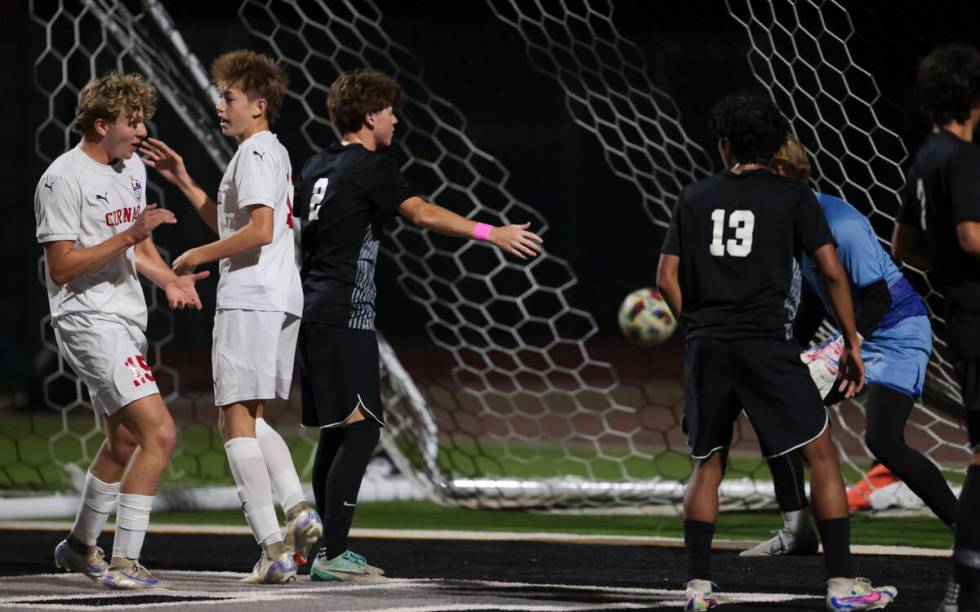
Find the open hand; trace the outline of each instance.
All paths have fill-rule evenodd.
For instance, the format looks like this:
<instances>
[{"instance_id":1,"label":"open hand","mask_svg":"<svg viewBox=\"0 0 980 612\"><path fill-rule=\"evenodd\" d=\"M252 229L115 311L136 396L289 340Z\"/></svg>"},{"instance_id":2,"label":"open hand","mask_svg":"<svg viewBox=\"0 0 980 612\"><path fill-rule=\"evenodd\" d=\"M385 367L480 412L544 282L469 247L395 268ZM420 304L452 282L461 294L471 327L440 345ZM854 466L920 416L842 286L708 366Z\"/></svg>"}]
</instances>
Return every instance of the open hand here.
<instances>
[{"instance_id":1,"label":"open hand","mask_svg":"<svg viewBox=\"0 0 980 612\"><path fill-rule=\"evenodd\" d=\"M164 289L170 308L175 309L192 308L198 310L202 310L202 304L196 291L195 283L206 278L211 274L207 271L203 271L198 273L183 275L179 276L167 285Z\"/></svg>"},{"instance_id":2,"label":"open hand","mask_svg":"<svg viewBox=\"0 0 980 612\"><path fill-rule=\"evenodd\" d=\"M150 137L141 142L139 153L144 164L154 169L167 181L176 185L189 181L189 176L186 170L182 156L172 149L163 141Z\"/></svg>"},{"instance_id":3,"label":"open hand","mask_svg":"<svg viewBox=\"0 0 980 612\"><path fill-rule=\"evenodd\" d=\"M502 250L525 260L529 257L533 257L541 252L542 238L536 234L527 230L531 223L526 223L518 225L511 225L493 228L488 239L493 244Z\"/></svg>"},{"instance_id":4,"label":"open hand","mask_svg":"<svg viewBox=\"0 0 980 612\"><path fill-rule=\"evenodd\" d=\"M166 209L158 208L156 204L151 204L139 215L133 225L125 231L132 235L136 243L140 243L147 239L158 226L162 224L173 224L177 223L176 218L172 212Z\"/></svg>"}]
</instances>

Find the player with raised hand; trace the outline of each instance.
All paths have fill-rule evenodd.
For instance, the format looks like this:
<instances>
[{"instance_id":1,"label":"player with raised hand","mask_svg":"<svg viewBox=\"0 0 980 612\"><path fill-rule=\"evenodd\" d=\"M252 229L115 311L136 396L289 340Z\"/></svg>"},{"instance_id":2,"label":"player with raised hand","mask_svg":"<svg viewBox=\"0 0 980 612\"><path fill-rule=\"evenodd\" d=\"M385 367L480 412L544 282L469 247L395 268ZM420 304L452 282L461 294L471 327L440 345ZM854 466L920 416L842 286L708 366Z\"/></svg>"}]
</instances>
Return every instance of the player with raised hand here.
<instances>
[{"instance_id":1,"label":"player with raised hand","mask_svg":"<svg viewBox=\"0 0 980 612\"><path fill-rule=\"evenodd\" d=\"M288 153L269 128L279 115L288 81L284 70L268 56L242 49L220 55L211 67L212 78L221 94L216 106L222 132L241 141L221 181L216 201L197 185L188 173L181 157L161 140L149 139L142 146L144 162L181 190L205 222L220 235L217 241L188 250L172 263L176 271L191 271L200 265L219 260L220 279L218 286L212 352L215 402L219 409L219 426L246 520L263 551L251 574L243 580L250 583L283 583L293 580L297 572L293 552L304 553L322 534L321 518L307 503L286 442L263 418L266 399L288 398L303 302L293 239L291 162ZM274 504L273 487L287 519L285 535L280 530Z\"/></svg>"},{"instance_id":2,"label":"player with raised hand","mask_svg":"<svg viewBox=\"0 0 980 612\"><path fill-rule=\"evenodd\" d=\"M139 75L113 72L88 84L80 94L73 130L81 136L80 144L57 158L42 175L35 192L36 236L44 248L45 274L52 324L60 353L88 389L93 409L106 421L106 437L88 470L75 522L68 537L55 548L55 563L63 569L79 572L102 584L119 590L160 587L161 582L139 563L154 496L175 444L175 427L145 357L147 308L138 273L163 289L171 308L202 308L193 284L208 273L177 275L163 262L150 237L159 225L177 223L171 211L144 204L146 172L135 153L140 140L146 136L144 121L155 113L156 93ZM96 541L118 501L111 563L107 563Z\"/></svg>"},{"instance_id":3,"label":"player with raised hand","mask_svg":"<svg viewBox=\"0 0 980 612\"><path fill-rule=\"evenodd\" d=\"M954 576L940 610L948 612L980 611L980 430L980 259L980 152L974 142L974 133L980 122L980 54L974 46L951 45L935 48L918 66L916 88L921 108L934 127L917 152L907 176L902 205L892 242L894 256L922 269L932 268L946 297L945 334L963 398L970 446L974 454L956 508L954 532Z\"/></svg>"},{"instance_id":4,"label":"player with raised hand","mask_svg":"<svg viewBox=\"0 0 980 612\"><path fill-rule=\"evenodd\" d=\"M849 547L848 509L836 450L830 438L828 414L791 337L793 261L800 248L812 257L818 266L844 336L839 389L847 398L860 391L865 381L847 278L835 253L832 236L812 191L771 171L770 160L783 143L789 126L776 107L763 94L741 93L724 97L711 109L710 120L726 170L684 188L675 207L658 267L658 288L685 328L684 372L685 418L695 466L684 497L684 530L688 559L686 610L706 610L719 605L710 573L710 552L718 506L718 489L723 475L735 420L742 409L747 413L766 456L778 456L801 447L811 466L814 509L823 541L828 579L826 603L829 609L868 609L885 607L898 593L893 587L872 587L865 579L854 578Z\"/></svg>"},{"instance_id":5,"label":"player with raised hand","mask_svg":"<svg viewBox=\"0 0 980 612\"><path fill-rule=\"evenodd\" d=\"M904 431L916 398L921 396L932 345L932 332L926 308L915 291L882 248L867 218L847 202L826 194L815 192L833 235L838 256L850 281L857 329L863 338L860 350L866 365L867 393L865 443L876 458L907 484L946 525L953 525L957 500L938 467L906 444ZM784 517L784 527L770 540L742 553L743 557L815 553L818 545L807 508L802 457L797 451L769 459L777 500ZM793 330L798 341L806 348L832 305L821 277L807 253L800 254L802 276L807 289ZM805 354L813 357L808 366L820 384L825 405L837 404L843 397L829 387L836 377L837 359L843 343L839 334ZM811 165L803 146L791 134L771 163L778 174L808 184L811 178Z\"/></svg>"},{"instance_id":6,"label":"player with raised hand","mask_svg":"<svg viewBox=\"0 0 980 612\"><path fill-rule=\"evenodd\" d=\"M299 355L303 386L303 424L321 428L314 468L313 486L326 528L310 573L314 580L374 580L382 573L346 547L361 480L385 422L380 392L379 351L375 328L375 273L383 220L399 213L417 226L448 235L486 241L524 260L539 253L541 238L527 230L528 224L497 227L467 219L418 196L391 159L378 151L391 145L398 120L395 113L404 96L401 86L388 75L368 69L341 73L331 86L327 98L328 114L343 137L305 162L298 187L297 216L303 220L302 243L304 308Z\"/></svg>"}]
</instances>

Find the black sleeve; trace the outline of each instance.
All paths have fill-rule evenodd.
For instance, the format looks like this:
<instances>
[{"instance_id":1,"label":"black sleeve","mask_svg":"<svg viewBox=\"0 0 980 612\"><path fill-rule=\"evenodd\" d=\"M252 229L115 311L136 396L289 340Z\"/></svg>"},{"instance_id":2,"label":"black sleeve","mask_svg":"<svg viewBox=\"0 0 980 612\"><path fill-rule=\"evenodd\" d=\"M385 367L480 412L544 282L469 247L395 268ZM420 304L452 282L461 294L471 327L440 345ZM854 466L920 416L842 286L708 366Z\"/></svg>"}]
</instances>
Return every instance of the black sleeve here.
<instances>
[{"instance_id":1,"label":"black sleeve","mask_svg":"<svg viewBox=\"0 0 980 612\"><path fill-rule=\"evenodd\" d=\"M418 195L410 186L393 160L382 154L377 153L372 155L372 163L365 165L365 172L359 178L369 199L385 214L391 215L396 214L400 205L409 198Z\"/></svg>"},{"instance_id":2,"label":"black sleeve","mask_svg":"<svg viewBox=\"0 0 980 612\"><path fill-rule=\"evenodd\" d=\"M980 149L972 144L964 144L957 152L950 156L947 166L947 175L952 203L952 209L953 223L958 224L965 221L980 221Z\"/></svg>"},{"instance_id":3,"label":"black sleeve","mask_svg":"<svg viewBox=\"0 0 980 612\"><path fill-rule=\"evenodd\" d=\"M901 205L896 222L906 225L917 227L921 229L922 221L922 215L920 199L918 192L920 179L911 174L901 192Z\"/></svg>"},{"instance_id":4,"label":"black sleeve","mask_svg":"<svg viewBox=\"0 0 980 612\"><path fill-rule=\"evenodd\" d=\"M802 287L799 307L793 323L793 336L802 348L807 348L823 321L827 315L819 296L804 282Z\"/></svg>"},{"instance_id":5,"label":"black sleeve","mask_svg":"<svg viewBox=\"0 0 980 612\"><path fill-rule=\"evenodd\" d=\"M796 227L795 225L796 242L806 253L812 255L815 250L827 244L834 244L834 239L822 210L815 196L809 188L803 187L801 198L797 206Z\"/></svg>"},{"instance_id":6,"label":"black sleeve","mask_svg":"<svg viewBox=\"0 0 980 612\"><path fill-rule=\"evenodd\" d=\"M863 287L856 289L856 303L854 304L855 320L857 330L864 338L868 338L874 331L885 314L890 310L892 302L888 284L882 279Z\"/></svg>"},{"instance_id":7,"label":"black sleeve","mask_svg":"<svg viewBox=\"0 0 980 612\"><path fill-rule=\"evenodd\" d=\"M670 223L661 248L661 253L680 256L681 239L680 236L680 226L684 197L682 193L674 207L672 214Z\"/></svg>"}]
</instances>

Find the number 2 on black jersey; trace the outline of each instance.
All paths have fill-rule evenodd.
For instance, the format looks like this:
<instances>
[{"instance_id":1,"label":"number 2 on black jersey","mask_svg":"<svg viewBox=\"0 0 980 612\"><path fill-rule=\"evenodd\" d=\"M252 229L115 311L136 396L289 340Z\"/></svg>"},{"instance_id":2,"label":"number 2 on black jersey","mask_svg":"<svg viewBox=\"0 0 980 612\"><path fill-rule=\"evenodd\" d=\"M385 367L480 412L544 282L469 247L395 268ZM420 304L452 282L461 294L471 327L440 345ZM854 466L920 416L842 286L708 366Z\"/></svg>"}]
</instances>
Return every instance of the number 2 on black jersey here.
<instances>
[{"instance_id":1,"label":"number 2 on black jersey","mask_svg":"<svg viewBox=\"0 0 980 612\"><path fill-rule=\"evenodd\" d=\"M309 207L308 218L309 221L313 221L318 220L319 211L323 200L326 194L326 190L329 182L328 178L324 177L317 180L314 185Z\"/></svg>"},{"instance_id":2,"label":"number 2 on black jersey","mask_svg":"<svg viewBox=\"0 0 980 612\"><path fill-rule=\"evenodd\" d=\"M712 240L709 246L709 251L712 256L721 257L727 254L736 257L744 257L748 256L752 248L755 214L749 210L738 210L732 211L728 218L728 226L734 230L734 238L729 238L726 242L723 237L726 211L722 209L714 209L711 214L711 219L713 224L712 233Z\"/></svg>"}]
</instances>

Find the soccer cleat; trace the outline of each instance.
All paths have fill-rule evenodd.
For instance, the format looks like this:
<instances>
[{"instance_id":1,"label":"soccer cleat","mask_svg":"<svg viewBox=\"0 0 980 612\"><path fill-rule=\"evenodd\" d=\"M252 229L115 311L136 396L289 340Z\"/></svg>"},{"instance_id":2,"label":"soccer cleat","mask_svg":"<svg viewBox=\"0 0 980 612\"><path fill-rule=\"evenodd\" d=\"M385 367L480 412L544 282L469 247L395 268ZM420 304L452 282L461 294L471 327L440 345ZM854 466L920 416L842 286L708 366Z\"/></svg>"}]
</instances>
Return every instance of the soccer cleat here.
<instances>
[{"instance_id":1,"label":"soccer cleat","mask_svg":"<svg viewBox=\"0 0 980 612\"><path fill-rule=\"evenodd\" d=\"M719 606L719 602L714 591L717 587L710 581L698 579L694 579L687 582L686 587L686 601L684 610L689 611L703 611L715 608Z\"/></svg>"},{"instance_id":2,"label":"soccer cleat","mask_svg":"<svg viewBox=\"0 0 980 612\"><path fill-rule=\"evenodd\" d=\"M286 552L271 559L263 553L255 565L251 574L242 579L241 582L252 584L285 584L295 580L297 569L292 552Z\"/></svg>"},{"instance_id":3,"label":"soccer cleat","mask_svg":"<svg viewBox=\"0 0 980 612\"><path fill-rule=\"evenodd\" d=\"M329 560L321 556L317 556L312 564L310 572L311 579L317 581L377 582L385 579L383 570L368 564L363 556L350 550L346 550L345 552Z\"/></svg>"},{"instance_id":4,"label":"soccer cleat","mask_svg":"<svg viewBox=\"0 0 980 612\"><path fill-rule=\"evenodd\" d=\"M96 546L89 547L88 553L84 555L78 552L70 546L67 540L62 540L55 548L55 563L57 567L66 571L81 573L100 583L108 568L102 549Z\"/></svg>"},{"instance_id":5,"label":"soccer cleat","mask_svg":"<svg viewBox=\"0 0 980 612\"><path fill-rule=\"evenodd\" d=\"M312 549L322 534L323 530L322 522L317 512L311 508L307 508L299 513L298 515L288 522L284 530L284 540L286 545L293 553L294 560L298 567L308 564L308 560L313 556Z\"/></svg>"},{"instance_id":6,"label":"soccer cleat","mask_svg":"<svg viewBox=\"0 0 980 612\"><path fill-rule=\"evenodd\" d=\"M875 587L865 578L830 578L828 582L828 590L826 600L826 609L831 610L868 610L886 608L897 596L897 589L892 586Z\"/></svg>"},{"instance_id":7,"label":"soccer cleat","mask_svg":"<svg viewBox=\"0 0 980 612\"><path fill-rule=\"evenodd\" d=\"M152 575L149 571L136 560L114 557L111 564L100 581L104 585L117 590L134 590L166 588L166 584Z\"/></svg>"},{"instance_id":8,"label":"soccer cleat","mask_svg":"<svg viewBox=\"0 0 980 612\"><path fill-rule=\"evenodd\" d=\"M784 527L775 532L774 537L740 553L740 556L747 557L797 555L809 555L816 554L818 547L818 538L810 522L808 510L803 510L794 512L784 513Z\"/></svg>"}]
</instances>

